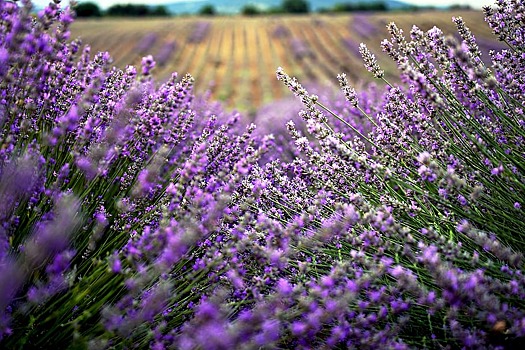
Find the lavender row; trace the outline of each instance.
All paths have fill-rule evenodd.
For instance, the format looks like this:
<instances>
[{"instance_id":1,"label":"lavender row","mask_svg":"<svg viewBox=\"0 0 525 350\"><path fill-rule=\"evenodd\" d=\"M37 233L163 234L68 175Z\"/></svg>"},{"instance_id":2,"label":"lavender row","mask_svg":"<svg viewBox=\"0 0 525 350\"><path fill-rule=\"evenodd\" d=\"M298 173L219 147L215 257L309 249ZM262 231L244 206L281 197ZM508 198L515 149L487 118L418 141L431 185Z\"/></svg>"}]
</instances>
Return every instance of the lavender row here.
<instances>
[{"instance_id":1,"label":"lavender row","mask_svg":"<svg viewBox=\"0 0 525 350\"><path fill-rule=\"evenodd\" d=\"M142 55L149 53L149 52L154 45L158 39L158 34L156 33L149 33L144 36L141 39L136 45L135 47L135 51Z\"/></svg>"},{"instance_id":2,"label":"lavender row","mask_svg":"<svg viewBox=\"0 0 525 350\"><path fill-rule=\"evenodd\" d=\"M359 45L356 41L351 38L347 37L343 38L341 38L341 44L356 57L361 57L361 55L359 51Z\"/></svg>"},{"instance_id":3,"label":"lavender row","mask_svg":"<svg viewBox=\"0 0 525 350\"><path fill-rule=\"evenodd\" d=\"M295 60L301 60L308 57L314 58L315 56L309 45L305 40L298 38L293 37L291 34L290 29L284 25L280 24L274 28L271 35L275 38L283 39L287 38L290 49L292 55Z\"/></svg>"},{"instance_id":4,"label":"lavender row","mask_svg":"<svg viewBox=\"0 0 525 350\"><path fill-rule=\"evenodd\" d=\"M290 36L290 31L285 25L281 24L277 25L276 25L274 29L272 31L272 37L277 38L285 38Z\"/></svg>"},{"instance_id":5,"label":"lavender row","mask_svg":"<svg viewBox=\"0 0 525 350\"><path fill-rule=\"evenodd\" d=\"M192 31L188 36L187 40L191 43L199 43L203 41L207 36L211 28L211 23L206 21L199 21L194 24Z\"/></svg>"},{"instance_id":6,"label":"lavender row","mask_svg":"<svg viewBox=\"0 0 525 350\"><path fill-rule=\"evenodd\" d=\"M156 62L160 65L158 66L163 66L167 64L169 61L172 55L177 51L178 45L176 41L175 40L171 40L163 44L163 45L155 56Z\"/></svg>"},{"instance_id":7,"label":"lavender row","mask_svg":"<svg viewBox=\"0 0 525 350\"><path fill-rule=\"evenodd\" d=\"M378 34L378 29L375 24L370 22L368 15L355 15L352 19L351 29L353 33L355 33L364 39L369 39L374 36Z\"/></svg>"},{"instance_id":8,"label":"lavender row","mask_svg":"<svg viewBox=\"0 0 525 350\"><path fill-rule=\"evenodd\" d=\"M293 55L294 60L300 60L304 59L308 57L312 58L316 58L314 53L309 46L308 43L301 39L297 38L292 38L289 42L290 47L292 56Z\"/></svg>"}]
</instances>

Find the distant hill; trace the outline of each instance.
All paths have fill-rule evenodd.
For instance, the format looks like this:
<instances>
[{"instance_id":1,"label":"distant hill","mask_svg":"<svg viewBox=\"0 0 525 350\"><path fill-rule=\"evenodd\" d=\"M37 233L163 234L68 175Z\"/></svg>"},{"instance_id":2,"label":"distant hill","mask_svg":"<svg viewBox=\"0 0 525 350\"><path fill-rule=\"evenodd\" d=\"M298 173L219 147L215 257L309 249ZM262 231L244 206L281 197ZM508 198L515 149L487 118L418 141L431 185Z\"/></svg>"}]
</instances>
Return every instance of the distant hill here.
<instances>
[{"instance_id":1,"label":"distant hill","mask_svg":"<svg viewBox=\"0 0 525 350\"><path fill-rule=\"evenodd\" d=\"M250 4L256 5L262 9L267 9L278 6L283 2L280 0L192 0L184 0L165 5L169 11L174 14L196 14L205 5L213 5L219 13L235 14L240 12L243 6ZM398 0L390 0L388 1L374 0L309 0L311 11L318 11L319 9L332 7L338 3L367 3L380 2L385 3L390 10L402 9L407 7L410 5Z\"/></svg>"}]
</instances>

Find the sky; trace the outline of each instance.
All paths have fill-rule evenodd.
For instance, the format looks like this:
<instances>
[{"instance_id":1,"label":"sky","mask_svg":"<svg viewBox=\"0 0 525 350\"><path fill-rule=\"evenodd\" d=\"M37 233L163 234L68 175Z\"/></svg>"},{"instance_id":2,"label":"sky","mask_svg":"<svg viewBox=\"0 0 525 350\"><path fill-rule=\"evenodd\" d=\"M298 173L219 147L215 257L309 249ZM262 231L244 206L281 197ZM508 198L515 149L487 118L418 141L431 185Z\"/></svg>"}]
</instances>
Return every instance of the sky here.
<instances>
[{"instance_id":1,"label":"sky","mask_svg":"<svg viewBox=\"0 0 525 350\"><path fill-rule=\"evenodd\" d=\"M482 6L495 4L495 0L405 0L406 3L421 5L434 5L439 6L455 4L470 5L471 7L481 9ZM189 1L187 0L141 0L88 0L98 4L102 8L106 8L112 5L119 3L128 3L143 4L148 3L163 4L174 3L182 1ZM50 0L33 0L33 3L39 7L45 6ZM202 0L194 0L196 3ZM70 1L63 1L63 3L67 3ZM344 0L340 1L344 3Z\"/></svg>"}]
</instances>

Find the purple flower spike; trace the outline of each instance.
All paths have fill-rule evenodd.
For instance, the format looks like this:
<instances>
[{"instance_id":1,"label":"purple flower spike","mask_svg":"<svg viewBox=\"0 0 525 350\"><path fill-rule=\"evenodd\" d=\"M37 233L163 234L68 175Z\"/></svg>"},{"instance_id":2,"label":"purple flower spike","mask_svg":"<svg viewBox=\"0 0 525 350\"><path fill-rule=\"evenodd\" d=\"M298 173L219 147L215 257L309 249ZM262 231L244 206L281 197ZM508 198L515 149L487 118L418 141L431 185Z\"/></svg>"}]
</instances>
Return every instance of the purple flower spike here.
<instances>
[{"instance_id":1,"label":"purple flower spike","mask_svg":"<svg viewBox=\"0 0 525 350\"><path fill-rule=\"evenodd\" d=\"M150 75L151 70L155 67L156 63L151 55L150 55L143 57L141 62L142 64L142 74L143 76L147 76Z\"/></svg>"}]
</instances>

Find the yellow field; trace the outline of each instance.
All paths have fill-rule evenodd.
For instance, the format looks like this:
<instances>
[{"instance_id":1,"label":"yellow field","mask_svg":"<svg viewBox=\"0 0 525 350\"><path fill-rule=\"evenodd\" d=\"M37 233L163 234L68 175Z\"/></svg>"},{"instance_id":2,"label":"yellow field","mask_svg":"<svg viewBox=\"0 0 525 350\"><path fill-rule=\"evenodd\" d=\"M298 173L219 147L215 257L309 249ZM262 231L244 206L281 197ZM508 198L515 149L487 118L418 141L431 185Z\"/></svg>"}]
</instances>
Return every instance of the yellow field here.
<instances>
[{"instance_id":1,"label":"yellow field","mask_svg":"<svg viewBox=\"0 0 525 350\"><path fill-rule=\"evenodd\" d=\"M287 95L286 89L275 77L275 69L281 65L289 74L297 76L302 82L337 83L336 74L344 72L354 81L372 78L361 63L361 58L355 52L360 42L365 42L376 55L381 65L387 72L387 77L394 80L397 75L394 64L380 51L380 41L388 36L384 25L393 20L408 34L413 23L426 30L436 25L447 33L455 32L451 16L462 16L475 34L483 40L486 47L493 38L481 12L473 11L456 12L382 13L358 18L351 15L331 15L256 17L232 17L145 19L120 19L78 20L74 23L72 37L81 37L84 43L92 46L92 52L109 51L117 66L123 67L128 64L139 65L141 57L147 52L139 52L138 45L144 46L145 36L149 35L155 38L148 47L146 51L156 57L168 43L176 43L176 48L167 57L166 63L157 67L153 72L161 81L175 71L180 74L191 73L196 79L196 88L198 92L210 89L213 97L225 101L227 106L245 110L252 110L263 104ZM209 29L200 42L188 39L199 25L208 22Z\"/></svg>"}]
</instances>

